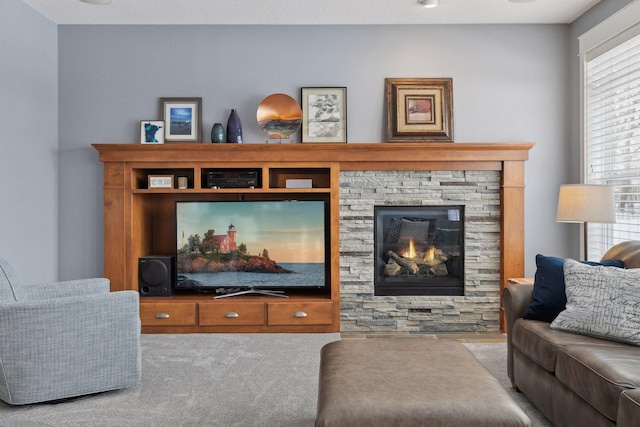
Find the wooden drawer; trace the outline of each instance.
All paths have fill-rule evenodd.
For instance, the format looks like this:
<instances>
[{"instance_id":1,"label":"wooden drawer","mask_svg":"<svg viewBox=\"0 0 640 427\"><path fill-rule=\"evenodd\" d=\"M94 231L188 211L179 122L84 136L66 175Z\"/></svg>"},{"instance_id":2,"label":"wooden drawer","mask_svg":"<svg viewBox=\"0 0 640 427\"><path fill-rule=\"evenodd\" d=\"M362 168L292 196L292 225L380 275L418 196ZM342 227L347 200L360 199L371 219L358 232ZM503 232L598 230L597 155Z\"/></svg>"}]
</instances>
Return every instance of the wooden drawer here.
<instances>
[{"instance_id":1,"label":"wooden drawer","mask_svg":"<svg viewBox=\"0 0 640 427\"><path fill-rule=\"evenodd\" d=\"M301 302L297 303L293 302L276 302L267 304L267 317L269 325L299 325L322 324L332 324L333 303L330 301L319 301L317 302Z\"/></svg>"},{"instance_id":2,"label":"wooden drawer","mask_svg":"<svg viewBox=\"0 0 640 427\"><path fill-rule=\"evenodd\" d=\"M204 302L199 304L199 325L263 325L265 322L265 307L264 303L249 303L243 302L242 304L234 303L224 303L214 302L208 303Z\"/></svg>"},{"instance_id":3,"label":"wooden drawer","mask_svg":"<svg viewBox=\"0 0 640 427\"><path fill-rule=\"evenodd\" d=\"M141 321L143 326L174 325L196 325L196 302L141 302L140 307L140 313Z\"/></svg>"}]
</instances>

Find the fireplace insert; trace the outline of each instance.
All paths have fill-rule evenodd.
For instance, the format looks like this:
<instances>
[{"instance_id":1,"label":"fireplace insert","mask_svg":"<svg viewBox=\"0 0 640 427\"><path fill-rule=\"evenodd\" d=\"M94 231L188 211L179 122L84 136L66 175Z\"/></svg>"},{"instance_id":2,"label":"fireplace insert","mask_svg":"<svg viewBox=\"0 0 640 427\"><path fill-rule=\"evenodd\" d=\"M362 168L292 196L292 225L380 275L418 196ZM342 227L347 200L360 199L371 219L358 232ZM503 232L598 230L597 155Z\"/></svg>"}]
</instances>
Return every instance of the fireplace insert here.
<instances>
[{"instance_id":1,"label":"fireplace insert","mask_svg":"<svg viewBox=\"0 0 640 427\"><path fill-rule=\"evenodd\" d=\"M436 295L451 296L464 295L464 205L438 205L434 206L374 206L375 277L374 281L375 295Z\"/></svg>"}]
</instances>

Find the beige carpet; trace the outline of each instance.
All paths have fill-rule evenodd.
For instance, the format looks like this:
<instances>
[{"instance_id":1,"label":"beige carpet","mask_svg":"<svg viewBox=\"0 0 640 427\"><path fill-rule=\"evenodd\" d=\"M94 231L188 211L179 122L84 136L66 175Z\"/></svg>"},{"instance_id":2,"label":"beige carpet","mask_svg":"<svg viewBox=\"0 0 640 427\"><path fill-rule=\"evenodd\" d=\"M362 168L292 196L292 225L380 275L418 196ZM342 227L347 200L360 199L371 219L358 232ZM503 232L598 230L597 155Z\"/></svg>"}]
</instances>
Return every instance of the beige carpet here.
<instances>
[{"instance_id":1,"label":"beige carpet","mask_svg":"<svg viewBox=\"0 0 640 427\"><path fill-rule=\"evenodd\" d=\"M88 427L135 426L174 427L178 426L271 427L312 427L314 422L316 406L320 349L324 344L341 338L339 334L186 334L182 335L142 335L143 370L141 386L131 389L105 393L57 404L42 404L14 407L0 404L0 426L7 427L81 426ZM472 352L508 390L533 421L534 426L550 426L525 398L511 390L506 379L506 345L502 343L466 343Z\"/></svg>"},{"instance_id":2,"label":"beige carpet","mask_svg":"<svg viewBox=\"0 0 640 427\"><path fill-rule=\"evenodd\" d=\"M480 362L484 364L491 374L498 379L500 383L507 391L511 397L524 411L532 421L532 427L552 427L551 422L534 406L528 400L523 394L517 392L511 387L506 368L507 362L506 343L463 343L474 355Z\"/></svg>"}]
</instances>

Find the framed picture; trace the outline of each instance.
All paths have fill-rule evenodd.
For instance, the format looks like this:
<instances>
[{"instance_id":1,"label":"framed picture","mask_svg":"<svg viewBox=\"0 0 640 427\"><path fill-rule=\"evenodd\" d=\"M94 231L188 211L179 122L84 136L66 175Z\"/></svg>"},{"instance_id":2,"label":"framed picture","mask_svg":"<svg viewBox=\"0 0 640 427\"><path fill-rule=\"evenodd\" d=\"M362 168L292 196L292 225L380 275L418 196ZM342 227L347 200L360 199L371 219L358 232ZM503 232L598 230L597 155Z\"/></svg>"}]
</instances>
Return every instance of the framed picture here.
<instances>
[{"instance_id":1,"label":"framed picture","mask_svg":"<svg viewBox=\"0 0 640 427\"><path fill-rule=\"evenodd\" d=\"M165 123L165 142L201 142L201 131L202 127L201 120L202 115L201 108L202 98L160 98L160 111Z\"/></svg>"},{"instance_id":2,"label":"framed picture","mask_svg":"<svg viewBox=\"0 0 640 427\"><path fill-rule=\"evenodd\" d=\"M166 189L174 187L174 179L173 175L148 175L148 188L151 189L161 188Z\"/></svg>"},{"instance_id":3,"label":"framed picture","mask_svg":"<svg viewBox=\"0 0 640 427\"><path fill-rule=\"evenodd\" d=\"M324 143L328 142L341 143L347 143L347 91L346 87L306 87L301 89L302 125L302 143Z\"/></svg>"},{"instance_id":4,"label":"framed picture","mask_svg":"<svg viewBox=\"0 0 640 427\"><path fill-rule=\"evenodd\" d=\"M163 144L165 140L165 122L161 120L144 120L140 122L140 142L143 144Z\"/></svg>"},{"instance_id":5,"label":"framed picture","mask_svg":"<svg viewBox=\"0 0 640 427\"><path fill-rule=\"evenodd\" d=\"M386 78L385 83L385 94L387 122L386 130L388 142L453 142L452 85L452 78Z\"/></svg>"}]
</instances>

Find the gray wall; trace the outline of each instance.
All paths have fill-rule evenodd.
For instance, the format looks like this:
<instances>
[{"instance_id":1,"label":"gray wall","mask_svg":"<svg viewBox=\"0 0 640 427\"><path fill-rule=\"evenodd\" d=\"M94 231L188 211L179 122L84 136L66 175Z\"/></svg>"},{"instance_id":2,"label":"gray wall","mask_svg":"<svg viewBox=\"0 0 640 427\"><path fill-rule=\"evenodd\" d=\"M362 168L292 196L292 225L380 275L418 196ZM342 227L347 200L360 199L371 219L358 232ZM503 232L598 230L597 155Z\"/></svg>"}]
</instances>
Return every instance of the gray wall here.
<instances>
[{"instance_id":1,"label":"gray wall","mask_svg":"<svg viewBox=\"0 0 640 427\"><path fill-rule=\"evenodd\" d=\"M22 281L26 283L36 283L56 280L58 275L58 115L57 26L19 0L1 0L0 5L0 76L0 210L0 256L10 262Z\"/></svg>"},{"instance_id":2,"label":"gray wall","mask_svg":"<svg viewBox=\"0 0 640 427\"><path fill-rule=\"evenodd\" d=\"M526 245L529 274L535 252L563 254L569 250L565 228L555 223L555 199L558 185L567 180L568 155L564 149L568 136L569 26L563 25L435 26L215 26L62 26L59 31L60 73L60 253L60 271L63 278L100 274L102 270L102 168L91 142L138 142L139 120L158 118L158 97L202 96L205 135L215 121L225 122L230 108L238 108L248 142L263 142L265 137L256 125L256 109L263 97L280 91L298 98L300 86L346 86L348 90L348 138L350 142L381 142L384 138L384 77L453 77L455 138L457 143L532 141L536 143L526 167Z\"/></svg>"},{"instance_id":3,"label":"gray wall","mask_svg":"<svg viewBox=\"0 0 640 427\"><path fill-rule=\"evenodd\" d=\"M225 122L230 108L239 108L247 142L265 141L255 122L255 111L263 97L281 91L297 98L300 86L348 86L349 142L378 142L384 138L383 85L384 77L453 77L456 142L536 141L526 168L526 274L534 273L533 257L538 252L563 256L577 256L578 241L571 225L554 223L557 185L577 179L575 121L578 109L575 36L629 2L606 0L573 25L481 26L218 26L59 26L56 39L56 27L17 0L5 0L0 7L1 52L11 65L0 68L0 87L7 96L1 120L11 124L2 135L2 254L15 262L23 278L47 278L54 275L58 257L60 279L102 275L102 167L90 143L115 142L137 143L139 120L158 118L158 97L203 96L205 136L215 121ZM56 78L59 69L59 141L56 141ZM21 254L29 249L38 253L39 269ZM55 53L59 54L57 71Z\"/></svg>"}]
</instances>

